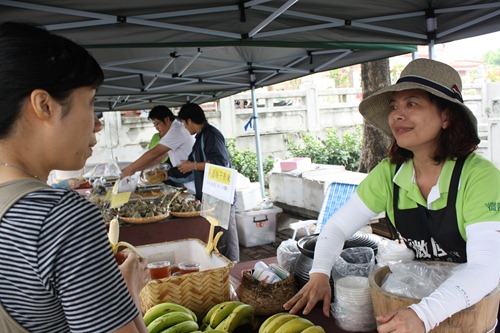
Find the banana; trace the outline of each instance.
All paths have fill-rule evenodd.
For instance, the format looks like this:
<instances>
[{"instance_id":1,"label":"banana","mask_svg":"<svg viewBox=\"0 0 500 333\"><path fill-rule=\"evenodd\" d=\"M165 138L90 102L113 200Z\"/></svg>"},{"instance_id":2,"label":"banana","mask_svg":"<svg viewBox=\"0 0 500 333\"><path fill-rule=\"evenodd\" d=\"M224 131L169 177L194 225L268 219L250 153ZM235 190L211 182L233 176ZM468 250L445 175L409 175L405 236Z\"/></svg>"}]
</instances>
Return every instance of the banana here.
<instances>
[{"instance_id":1,"label":"banana","mask_svg":"<svg viewBox=\"0 0 500 333\"><path fill-rule=\"evenodd\" d=\"M112 248L118 243L119 239L119 222L117 218L115 217L110 221L108 234L108 238Z\"/></svg>"},{"instance_id":2,"label":"banana","mask_svg":"<svg viewBox=\"0 0 500 333\"><path fill-rule=\"evenodd\" d=\"M294 320L292 319L301 318L297 315L292 314L288 313L286 313L282 315L277 317L267 324L265 328L262 332L259 331L259 333L275 333L279 328L289 321Z\"/></svg>"},{"instance_id":3,"label":"banana","mask_svg":"<svg viewBox=\"0 0 500 333\"><path fill-rule=\"evenodd\" d=\"M279 312L269 317L263 322L259 328L259 333L263 333L265 330L268 324L274 320L274 319L283 315L288 314L288 312Z\"/></svg>"},{"instance_id":4,"label":"banana","mask_svg":"<svg viewBox=\"0 0 500 333\"><path fill-rule=\"evenodd\" d=\"M215 311L219 308L219 305L214 305L214 306L210 308L210 309L204 317L203 318L200 327L201 330L204 331L208 328L206 327L210 327L210 321L211 317Z\"/></svg>"},{"instance_id":5,"label":"banana","mask_svg":"<svg viewBox=\"0 0 500 333\"><path fill-rule=\"evenodd\" d=\"M178 312L172 312L164 314L151 322L147 327L149 333L157 333L161 332L166 329L183 322L188 321L192 321L191 315L185 312L181 312L177 311Z\"/></svg>"},{"instance_id":6,"label":"banana","mask_svg":"<svg viewBox=\"0 0 500 333\"><path fill-rule=\"evenodd\" d=\"M168 313L177 312L182 312L186 313L190 315L193 321L197 321L196 315L189 309L181 305L173 303L167 302L165 303L161 303L156 305L151 308L144 314L143 318L146 326L147 326L153 321L163 315Z\"/></svg>"},{"instance_id":7,"label":"banana","mask_svg":"<svg viewBox=\"0 0 500 333\"><path fill-rule=\"evenodd\" d=\"M311 326L300 332L303 333L325 333L325 330L320 326Z\"/></svg>"},{"instance_id":8,"label":"banana","mask_svg":"<svg viewBox=\"0 0 500 333\"><path fill-rule=\"evenodd\" d=\"M223 320L229 316L237 306L244 304L244 303L236 301L226 301L228 302L223 302L215 306L217 307L212 314L210 318L210 325L212 328L216 328Z\"/></svg>"},{"instance_id":9,"label":"banana","mask_svg":"<svg viewBox=\"0 0 500 333\"><path fill-rule=\"evenodd\" d=\"M274 332L277 333L299 333L303 331L305 329L314 325L312 322L304 318L300 317L293 319L285 323Z\"/></svg>"},{"instance_id":10,"label":"banana","mask_svg":"<svg viewBox=\"0 0 500 333\"><path fill-rule=\"evenodd\" d=\"M247 304L241 304L234 309L216 328L216 330L220 330L231 333L238 327L242 326L246 324L252 324L253 322L254 311L253 307Z\"/></svg>"},{"instance_id":11,"label":"banana","mask_svg":"<svg viewBox=\"0 0 500 333\"><path fill-rule=\"evenodd\" d=\"M194 321L190 320L182 322L181 322L162 331L159 333L188 333L197 331L199 329L199 325Z\"/></svg>"},{"instance_id":12,"label":"banana","mask_svg":"<svg viewBox=\"0 0 500 333\"><path fill-rule=\"evenodd\" d=\"M129 249L135 252L139 257L139 258L144 259L144 258L134 246L126 242L119 242L119 223L118 218L115 217L110 221L108 233L108 238L114 255L116 255L120 248L120 247L124 247Z\"/></svg>"}]
</instances>

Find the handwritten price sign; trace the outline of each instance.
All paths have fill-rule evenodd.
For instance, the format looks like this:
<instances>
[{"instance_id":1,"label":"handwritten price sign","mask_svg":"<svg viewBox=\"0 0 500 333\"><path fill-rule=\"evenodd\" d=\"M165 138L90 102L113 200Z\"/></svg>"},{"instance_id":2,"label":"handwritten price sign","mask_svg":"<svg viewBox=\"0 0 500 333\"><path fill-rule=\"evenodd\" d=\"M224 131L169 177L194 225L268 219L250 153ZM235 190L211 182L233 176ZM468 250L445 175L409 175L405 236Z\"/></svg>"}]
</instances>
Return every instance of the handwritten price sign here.
<instances>
[{"instance_id":1,"label":"handwritten price sign","mask_svg":"<svg viewBox=\"0 0 500 333\"><path fill-rule=\"evenodd\" d=\"M236 175L236 171L233 169L207 163L205 167L205 172L203 186L203 192L211 195L219 199L232 204L234 200L235 187Z\"/></svg>"}]
</instances>

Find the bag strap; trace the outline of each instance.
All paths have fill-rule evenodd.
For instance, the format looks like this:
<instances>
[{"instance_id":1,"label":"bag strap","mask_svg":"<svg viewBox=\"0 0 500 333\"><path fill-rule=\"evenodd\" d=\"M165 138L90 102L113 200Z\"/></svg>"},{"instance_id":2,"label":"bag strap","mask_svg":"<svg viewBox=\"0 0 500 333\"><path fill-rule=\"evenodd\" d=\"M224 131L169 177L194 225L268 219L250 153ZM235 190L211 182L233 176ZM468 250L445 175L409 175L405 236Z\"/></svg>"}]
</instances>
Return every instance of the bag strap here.
<instances>
[{"instance_id":1,"label":"bag strap","mask_svg":"<svg viewBox=\"0 0 500 333\"><path fill-rule=\"evenodd\" d=\"M33 179L19 179L0 184L0 219L9 210L14 203L27 194L34 191L44 188L50 188L50 186L37 180Z\"/></svg>"},{"instance_id":2,"label":"bag strap","mask_svg":"<svg viewBox=\"0 0 500 333\"><path fill-rule=\"evenodd\" d=\"M34 179L20 179L0 184L0 221L7 211L21 198L27 194L40 189L46 188L50 188L48 185ZM5 333L30 333L12 318L0 302L0 332Z\"/></svg>"}]
</instances>

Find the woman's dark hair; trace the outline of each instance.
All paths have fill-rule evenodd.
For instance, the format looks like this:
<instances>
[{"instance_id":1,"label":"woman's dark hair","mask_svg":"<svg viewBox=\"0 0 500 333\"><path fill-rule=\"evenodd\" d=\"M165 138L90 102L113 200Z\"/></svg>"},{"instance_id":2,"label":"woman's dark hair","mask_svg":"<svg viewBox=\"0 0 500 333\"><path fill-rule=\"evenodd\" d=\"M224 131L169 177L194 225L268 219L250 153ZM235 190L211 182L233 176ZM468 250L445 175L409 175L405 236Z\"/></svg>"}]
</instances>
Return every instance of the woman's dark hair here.
<instances>
[{"instance_id":1,"label":"woman's dark hair","mask_svg":"<svg viewBox=\"0 0 500 333\"><path fill-rule=\"evenodd\" d=\"M189 119L195 123L195 124L199 124L199 125L207 123L207 120L205 114L203 110L198 104L192 103L185 103L181 108L178 114L178 119L186 121Z\"/></svg>"},{"instance_id":2,"label":"woman's dark hair","mask_svg":"<svg viewBox=\"0 0 500 333\"><path fill-rule=\"evenodd\" d=\"M153 119L157 119L163 122L165 118L169 118L171 122L175 119L175 115L173 113L167 106L161 105L157 105L152 108L148 115L148 119L153 120Z\"/></svg>"},{"instance_id":3,"label":"woman's dark hair","mask_svg":"<svg viewBox=\"0 0 500 333\"><path fill-rule=\"evenodd\" d=\"M51 96L62 103L66 100L74 89L82 87L91 87L96 88L103 82L104 76L102 70L96 60L82 47L66 38L53 34L42 28L31 24L12 22L5 22L0 25L0 139L8 136L20 114L20 110L23 100L29 96L34 89L45 89Z\"/></svg>"},{"instance_id":4,"label":"woman's dark hair","mask_svg":"<svg viewBox=\"0 0 500 333\"><path fill-rule=\"evenodd\" d=\"M438 164L448 159L454 159L466 156L476 150L479 143L476 130L466 114L460 105L434 95L428 92L429 98L437 107L440 112L448 112L449 125L446 129L442 129L440 135L439 144L433 156L434 161ZM413 157L413 153L406 149L399 147L394 139L389 149L388 155L392 163L399 164Z\"/></svg>"}]
</instances>

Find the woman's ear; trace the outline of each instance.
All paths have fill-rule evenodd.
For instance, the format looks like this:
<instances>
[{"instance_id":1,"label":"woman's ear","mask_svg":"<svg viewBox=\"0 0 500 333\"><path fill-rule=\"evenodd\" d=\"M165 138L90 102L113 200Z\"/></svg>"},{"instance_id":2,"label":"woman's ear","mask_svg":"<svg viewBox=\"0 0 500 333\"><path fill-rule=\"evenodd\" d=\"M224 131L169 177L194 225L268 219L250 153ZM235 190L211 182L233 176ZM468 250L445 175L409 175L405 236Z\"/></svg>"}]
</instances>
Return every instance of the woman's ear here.
<instances>
[{"instance_id":1,"label":"woman's ear","mask_svg":"<svg viewBox=\"0 0 500 333\"><path fill-rule=\"evenodd\" d=\"M47 119L53 116L54 114L55 101L47 91L42 89L36 89L31 92L29 99L30 105L34 113L38 118L43 119Z\"/></svg>"},{"instance_id":2,"label":"woman's ear","mask_svg":"<svg viewBox=\"0 0 500 333\"><path fill-rule=\"evenodd\" d=\"M441 116L442 118L442 129L447 129L449 126L449 114L450 110L451 109L447 108L442 112Z\"/></svg>"}]
</instances>

